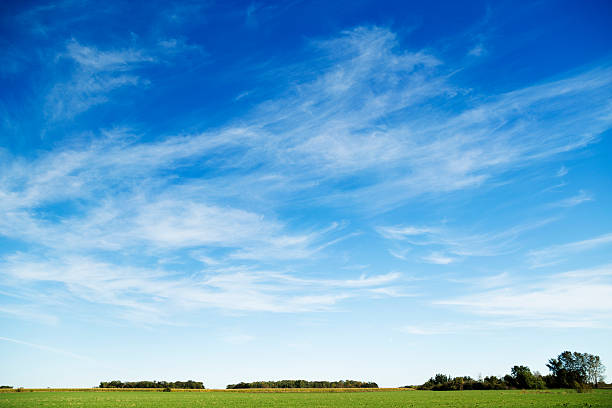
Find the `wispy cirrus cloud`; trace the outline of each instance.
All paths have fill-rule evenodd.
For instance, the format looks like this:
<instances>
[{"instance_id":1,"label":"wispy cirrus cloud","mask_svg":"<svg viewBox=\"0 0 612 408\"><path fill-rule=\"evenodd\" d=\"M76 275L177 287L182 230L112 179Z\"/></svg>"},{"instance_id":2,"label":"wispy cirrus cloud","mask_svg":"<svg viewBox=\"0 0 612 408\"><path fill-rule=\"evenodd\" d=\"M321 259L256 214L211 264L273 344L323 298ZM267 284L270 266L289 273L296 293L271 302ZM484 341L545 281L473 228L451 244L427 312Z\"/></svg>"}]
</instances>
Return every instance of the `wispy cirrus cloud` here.
<instances>
[{"instance_id":1,"label":"wispy cirrus cloud","mask_svg":"<svg viewBox=\"0 0 612 408\"><path fill-rule=\"evenodd\" d=\"M569 171L566 166L561 166L557 172L556 175L558 177L562 177L568 174L569 172Z\"/></svg>"},{"instance_id":2,"label":"wispy cirrus cloud","mask_svg":"<svg viewBox=\"0 0 612 408\"><path fill-rule=\"evenodd\" d=\"M43 311L37 310L37 307L30 304L22 305L16 305L4 305L0 306L0 314L11 316L19 319L26 320L35 321L50 325L56 324L60 321L58 317ZM6 294L0 293L0 294L4 295Z\"/></svg>"},{"instance_id":3,"label":"wispy cirrus cloud","mask_svg":"<svg viewBox=\"0 0 612 408\"><path fill-rule=\"evenodd\" d=\"M64 350L57 348L44 345L16 339L4 337L0 337L0 341L8 342L16 344L23 345L29 347L62 355L66 357L74 358L79 360L83 360L91 362L95 362L95 360L89 357L74 353Z\"/></svg>"},{"instance_id":4,"label":"wispy cirrus cloud","mask_svg":"<svg viewBox=\"0 0 612 408\"><path fill-rule=\"evenodd\" d=\"M434 251L426 255L421 258L424 262L443 265L449 264L454 262L458 259L442 254L444 253Z\"/></svg>"},{"instance_id":5,"label":"wispy cirrus cloud","mask_svg":"<svg viewBox=\"0 0 612 408\"><path fill-rule=\"evenodd\" d=\"M478 43L468 51L468 55L476 57L479 57L485 55L487 51L483 43Z\"/></svg>"},{"instance_id":6,"label":"wispy cirrus cloud","mask_svg":"<svg viewBox=\"0 0 612 408\"><path fill-rule=\"evenodd\" d=\"M267 111L259 112L267 123L281 127L286 144L295 130L301 137L313 134L290 151L293 164L303 161L314 162L324 178L342 179L343 174L368 174L349 191L338 192L332 197L339 200L341 196L371 203L368 210L374 210L377 204L387 208L417 195L442 193L476 187L509 170L525 166L551 156L583 147L593 142L596 136L610 126L600 86L610 88L611 76L608 69L596 70L555 82L551 82L487 98L477 99L473 105L451 112L424 113L419 109L425 101L440 97L452 103L463 99L458 96L467 91L452 86L452 75L446 74L440 61L425 53L401 53L394 35L380 29L368 30L360 29L324 45L333 51L337 64L317 80L296 88L297 97L281 99L283 116L278 119ZM555 123L545 124L546 111L571 110L575 97L581 98L591 94L604 104L592 111L574 111L570 114L593 118L589 129L573 129L574 123L555 117ZM386 178L378 178L384 168ZM531 115L519 114L528 111L535 113ZM345 57L352 57L345 65Z\"/></svg>"},{"instance_id":7,"label":"wispy cirrus cloud","mask_svg":"<svg viewBox=\"0 0 612 408\"><path fill-rule=\"evenodd\" d=\"M112 93L124 88L149 86L150 81L140 73L143 69L152 65L161 64L180 55L196 53L199 59L205 59L206 55L201 46L188 43L182 38L170 38L160 39L155 46L144 46L138 47L133 43L124 48L114 48L104 49L91 45L84 45L73 38L65 45L65 50L59 53L55 60L59 62L68 61L72 62L72 72L68 79L56 83L51 89L46 97L45 114L52 121L69 120L93 107L110 101Z\"/></svg>"},{"instance_id":8,"label":"wispy cirrus cloud","mask_svg":"<svg viewBox=\"0 0 612 408\"><path fill-rule=\"evenodd\" d=\"M551 207L556 207L567 208L576 206L586 202L593 201L593 197L585 191L580 190L578 194L558 201L550 204Z\"/></svg>"},{"instance_id":9,"label":"wispy cirrus cloud","mask_svg":"<svg viewBox=\"0 0 612 408\"><path fill-rule=\"evenodd\" d=\"M95 47L81 45L74 39L67 43L65 56L75 61L80 68L91 73L104 72L128 71L134 69L136 65L156 61L152 57L147 55L143 50L135 49L105 50L101 50Z\"/></svg>"},{"instance_id":10,"label":"wispy cirrus cloud","mask_svg":"<svg viewBox=\"0 0 612 408\"><path fill-rule=\"evenodd\" d=\"M74 72L69 80L55 85L48 94L45 109L47 115L51 120L70 119L94 106L107 102L109 98L109 93L122 87L143 85L148 82L133 72L139 67L145 64L154 63L155 59L142 50L132 48L115 50L101 50L95 47L82 45L73 39L68 42L65 52L59 56L73 61L75 65Z\"/></svg>"},{"instance_id":11,"label":"wispy cirrus cloud","mask_svg":"<svg viewBox=\"0 0 612 408\"><path fill-rule=\"evenodd\" d=\"M591 250L612 244L612 233L607 233L595 237L583 240L556 245L541 249L530 251L528 255L532 266L534 268L544 267L554 265L564 261L569 256L578 253Z\"/></svg>"},{"instance_id":12,"label":"wispy cirrus cloud","mask_svg":"<svg viewBox=\"0 0 612 408\"><path fill-rule=\"evenodd\" d=\"M458 231L444 225L438 226L408 226L404 225L388 226L381 226L376 229L379 234L391 242L394 248L389 251L395 257L406 260L409 253L424 262L443 265L455 262L465 257L480 256L496 256L517 251L520 247L518 240L520 236L530 231L552 222L555 218L549 218L514 226L503 231L480 233L470 233ZM413 254L411 249L420 249ZM424 255L423 251L428 251Z\"/></svg>"},{"instance_id":13,"label":"wispy cirrus cloud","mask_svg":"<svg viewBox=\"0 0 612 408\"><path fill-rule=\"evenodd\" d=\"M555 274L528 280L521 279L502 287L477 292L451 299L435 301L434 304L452 307L477 316L485 316L496 319L493 325L505 327L610 327L609 315L612 310L612 301L609 294L612 290L610 264L597 267Z\"/></svg>"},{"instance_id":14,"label":"wispy cirrus cloud","mask_svg":"<svg viewBox=\"0 0 612 408\"><path fill-rule=\"evenodd\" d=\"M82 257L70 257L59 259L40 258L34 261L27 254L19 254L5 258L0 266L5 277L19 281L22 289L42 283L62 284L60 291L65 293L62 297L72 296L85 301L116 307L124 318L147 323L157 319L162 322L180 311L201 309L210 307L236 311L299 312L328 310L342 300L353 297L374 296L372 290L386 287L401 276L396 273L381 275L363 276L358 279L305 279L283 272L273 272L244 267L233 267L222 269L208 269L196 275L186 276L171 270L159 268L155 269L117 265Z\"/></svg>"}]
</instances>

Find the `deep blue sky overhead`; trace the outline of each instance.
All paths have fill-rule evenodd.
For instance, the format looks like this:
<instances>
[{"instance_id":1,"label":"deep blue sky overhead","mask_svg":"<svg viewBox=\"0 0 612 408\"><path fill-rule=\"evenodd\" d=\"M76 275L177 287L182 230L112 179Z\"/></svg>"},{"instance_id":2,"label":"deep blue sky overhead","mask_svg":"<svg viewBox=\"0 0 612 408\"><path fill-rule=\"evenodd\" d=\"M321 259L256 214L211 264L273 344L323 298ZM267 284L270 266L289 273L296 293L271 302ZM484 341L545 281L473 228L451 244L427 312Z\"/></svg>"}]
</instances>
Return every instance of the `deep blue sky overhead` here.
<instances>
[{"instance_id":1,"label":"deep blue sky overhead","mask_svg":"<svg viewBox=\"0 0 612 408\"><path fill-rule=\"evenodd\" d=\"M502 375L518 363L546 373L545 361L566 349L599 354L605 364L612 365L612 90L612 10L609 2L380 2L112 2L62 1L58 2L3 2L0 6L0 356L0 383L18 386L92 386L105 379L196 379L213 388L239 381L292 378L321 379L356 378L390 386L420 383L438 371L458 375Z\"/></svg>"}]
</instances>

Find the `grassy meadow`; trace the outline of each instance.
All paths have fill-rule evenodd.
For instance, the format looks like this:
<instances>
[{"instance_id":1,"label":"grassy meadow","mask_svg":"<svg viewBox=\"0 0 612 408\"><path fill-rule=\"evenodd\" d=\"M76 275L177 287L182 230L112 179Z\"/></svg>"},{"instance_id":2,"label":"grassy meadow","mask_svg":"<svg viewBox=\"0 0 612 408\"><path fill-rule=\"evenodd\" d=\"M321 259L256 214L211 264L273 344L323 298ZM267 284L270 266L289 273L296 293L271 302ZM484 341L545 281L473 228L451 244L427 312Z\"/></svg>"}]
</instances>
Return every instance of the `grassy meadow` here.
<instances>
[{"instance_id":1,"label":"grassy meadow","mask_svg":"<svg viewBox=\"0 0 612 408\"><path fill-rule=\"evenodd\" d=\"M302 390L298 392L276 391L213 391L209 390L197 392L108 391L102 392L97 391L17 392L0 393L0 408L58 408L62 407L81 408L103 408L110 407L121 408L158 407L162 408L213 407L359 407L476 407L612 407L612 390L596 390L586 393L578 393L572 390L532 391L445 391L383 390L364 392L326 392L322 390Z\"/></svg>"}]
</instances>

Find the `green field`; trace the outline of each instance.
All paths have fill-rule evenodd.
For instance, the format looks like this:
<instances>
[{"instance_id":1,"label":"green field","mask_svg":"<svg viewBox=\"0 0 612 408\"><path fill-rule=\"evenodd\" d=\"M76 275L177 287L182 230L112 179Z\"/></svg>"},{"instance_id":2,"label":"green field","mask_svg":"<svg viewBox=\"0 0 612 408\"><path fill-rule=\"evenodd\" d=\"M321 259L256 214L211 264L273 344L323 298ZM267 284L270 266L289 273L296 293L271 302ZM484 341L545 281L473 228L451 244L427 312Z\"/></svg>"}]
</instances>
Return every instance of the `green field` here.
<instances>
[{"instance_id":1,"label":"green field","mask_svg":"<svg viewBox=\"0 0 612 408\"><path fill-rule=\"evenodd\" d=\"M146 407L174 408L201 407L379 407L549 407L612 407L612 390L597 390L587 393L577 393L571 390L561 391L449 391L446 392L399 390L384 390L372 392L203 392L162 392L140 391L129 392L117 391L100 392L92 391L62 392L13 392L0 394L0 408L8 407L23 408L69 407L73 408L86 407L96 408L109 407L129 407L133 408Z\"/></svg>"}]
</instances>

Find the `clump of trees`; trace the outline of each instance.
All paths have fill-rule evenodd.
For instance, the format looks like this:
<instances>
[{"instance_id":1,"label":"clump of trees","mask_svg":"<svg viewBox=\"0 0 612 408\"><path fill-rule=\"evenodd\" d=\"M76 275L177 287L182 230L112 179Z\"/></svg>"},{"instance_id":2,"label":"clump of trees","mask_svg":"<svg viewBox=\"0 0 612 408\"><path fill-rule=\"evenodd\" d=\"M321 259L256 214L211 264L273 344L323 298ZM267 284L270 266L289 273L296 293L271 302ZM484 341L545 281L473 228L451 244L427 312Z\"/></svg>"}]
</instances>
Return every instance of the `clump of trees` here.
<instances>
[{"instance_id":1,"label":"clump of trees","mask_svg":"<svg viewBox=\"0 0 612 408\"><path fill-rule=\"evenodd\" d=\"M547 387L544 379L538 372L532 373L528 367L520 365L522 366L514 366L511 370L511 374L504 376L504 381L510 388L523 389L543 389Z\"/></svg>"},{"instance_id":2,"label":"clump of trees","mask_svg":"<svg viewBox=\"0 0 612 408\"><path fill-rule=\"evenodd\" d=\"M173 382L161 381L145 381L125 382L114 380L115 381L100 382L99 388L148 388L177 389L205 389L203 382L194 381L190 380L186 381L177 381Z\"/></svg>"},{"instance_id":3,"label":"clump of trees","mask_svg":"<svg viewBox=\"0 0 612 408\"><path fill-rule=\"evenodd\" d=\"M591 387L597 388L604 380L605 367L601 362L600 357L592 354L565 351L556 358L550 359L547 365L550 371L549 375L543 376L537 372L532 373L528 366L513 366L511 372L502 378L492 376L476 380L468 376L458 377L453 377L449 375L437 374L416 389L441 391L452 390L489 390L514 389L574 388L580 390Z\"/></svg>"},{"instance_id":4,"label":"clump of trees","mask_svg":"<svg viewBox=\"0 0 612 408\"><path fill-rule=\"evenodd\" d=\"M494 376L486 377L483 379L474 379L469 376L453 377L449 375L437 374L425 383L417 388L423 390L445 391L458 390L499 390L508 389L509 387L505 380Z\"/></svg>"},{"instance_id":5,"label":"clump of trees","mask_svg":"<svg viewBox=\"0 0 612 408\"><path fill-rule=\"evenodd\" d=\"M377 384L373 382L366 382L351 380L329 381L317 381L295 380L283 380L279 381L260 381L247 383L243 382L227 385L226 389L240 389L263 388L378 388Z\"/></svg>"},{"instance_id":6,"label":"clump of trees","mask_svg":"<svg viewBox=\"0 0 612 408\"><path fill-rule=\"evenodd\" d=\"M584 385L590 385L596 388L604 381L605 366L601 362L600 357L586 353L573 352L565 351L556 358L550 359L547 366L552 374L545 378L547 385L551 388L577 388Z\"/></svg>"}]
</instances>

